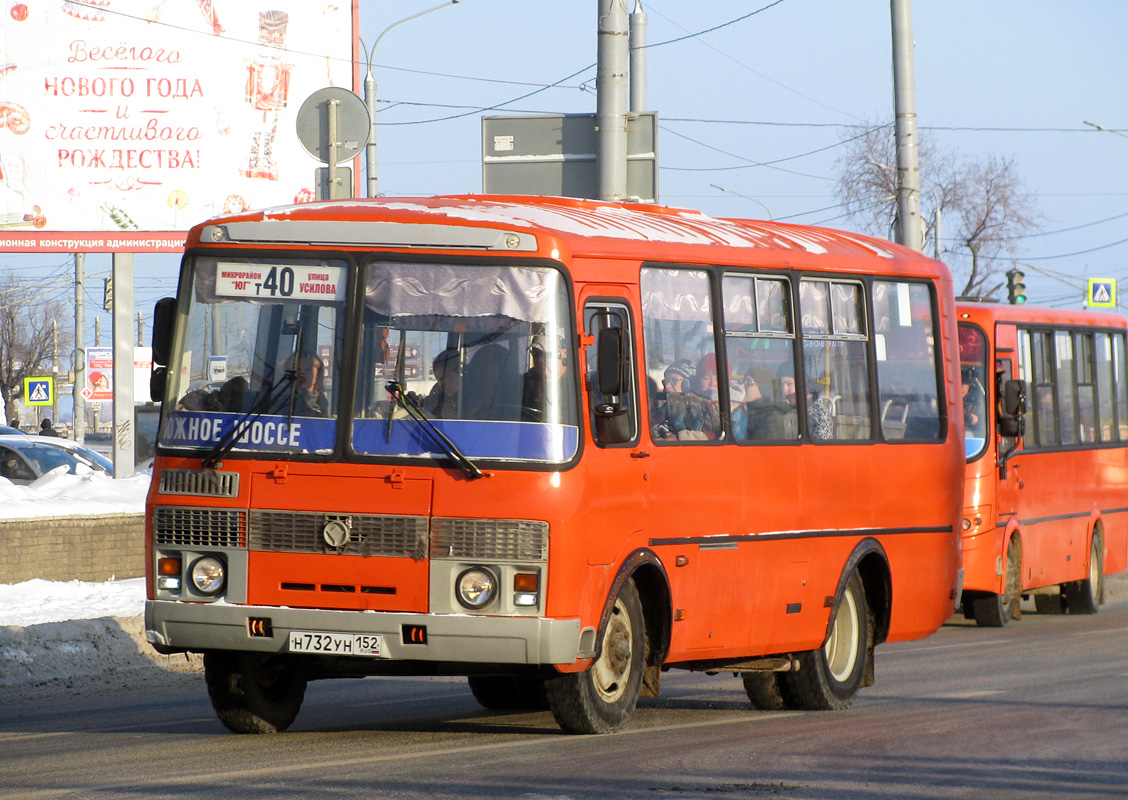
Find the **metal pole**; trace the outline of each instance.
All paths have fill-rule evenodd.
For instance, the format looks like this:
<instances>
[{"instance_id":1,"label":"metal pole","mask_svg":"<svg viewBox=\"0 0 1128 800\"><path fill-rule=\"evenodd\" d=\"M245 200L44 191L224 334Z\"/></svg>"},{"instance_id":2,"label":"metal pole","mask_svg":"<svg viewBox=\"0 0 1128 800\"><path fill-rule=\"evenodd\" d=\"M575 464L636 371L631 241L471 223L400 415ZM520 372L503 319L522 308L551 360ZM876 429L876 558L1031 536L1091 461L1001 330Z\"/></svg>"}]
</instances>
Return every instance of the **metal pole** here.
<instances>
[{"instance_id":1,"label":"metal pole","mask_svg":"<svg viewBox=\"0 0 1128 800\"><path fill-rule=\"evenodd\" d=\"M919 142L915 105L915 83L911 13L911 0L891 0L894 92L895 96L895 127L897 162L897 242L923 253L923 227L920 206Z\"/></svg>"},{"instance_id":2,"label":"metal pole","mask_svg":"<svg viewBox=\"0 0 1128 800\"><path fill-rule=\"evenodd\" d=\"M596 147L599 200L622 201L626 195L627 136L626 117L628 102L627 70L629 61L628 16L624 0L599 0L597 67Z\"/></svg>"},{"instance_id":3,"label":"metal pole","mask_svg":"<svg viewBox=\"0 0 1128 800\"><path fill-rule=\"evenodd\" d=\"M113 392L113 461L115 479L133 476L135 468L134 447L134 365L132 319L134 286L134 264L133 253L113 253L112 265L114 288L112 316L113 326L113 357L114 369Z\"/></svg>"},{"instance_id":4,"label":"metal pole","mask_svg":"<svg viewBox=\"0 0 1128 800\"><path fill-rule=\"evenodd\" d=\"M630 109L631 113L644 113L647 109L647 18L642 6L641 0L636 0L635 7L629 17L629 65Z\"/></svg>"},{"instance_id":5,"label":"metal pole","mask_svg":"<svg viewBox=\"0 0 1128 800\"><path fill-rule=\"evenodd\" d=\"M75 334L74 355L72 363L74 378L72 387L73 409L73 437L76 442L85 443L85 399L81 393L85 382L84 303L84 253L75 253Z\"/></svg>"},{"instance_id":6,"label":"metal pole","mask_svg":"<svg viewBox=\"0 0 1128 800\"><path fill-rule=\"evenodd\" d=\"M447 6L459 3L462 0L446 0L448 1L403 18L387 26L378 36L370 49L366 52L367 72L365 80L365 94L364 101L369 113L370 123L370 132L368 144L366 145L367 197L375 197L377 192L376 131L375 122L376 106L375 89L375 83L372 73L372 61L373 55L382 38L392 29L404 23Z\"/></svg>"},{"instance_id":7,"label":"metal pole","mask_svg":"<svg viewBox=\"0 0 1128 800\"><path fill-rule=\"evenodd\" d=\"M337 176L337 166L339 142L338 137L338 125L339 101L331 99L327 102L328 130L328 147L329 151L328 172L328 193L329 199L337 199L338 195Z\"/></svg>"},{"instance_id":8,"label":"metal pole","mask_svg":"<svg viewBox=\"0 0 1128 800\"><path fill-rule=\"evenodd\" d=\"M942 205L937 205L935 209L934 244L934 257L937 261L942 260L943 247L942 244Z\"/></svg>"},{"instance_id":9,"label":"metal pole","mask_svg":"<svg viewBox=\"0 0 1128 800\"><path fill-rule=\"evenodd\" d=\"M375 84L371 69L371 54L366 54L368 65L368 69L364 83L364 101L369 115L370 123L369 138L366 147L366 171L367 175L366 192L366 197L377 197L377 181L376 160L377 156L376 143L376 105Z\"/></svg>"}]
</instances>

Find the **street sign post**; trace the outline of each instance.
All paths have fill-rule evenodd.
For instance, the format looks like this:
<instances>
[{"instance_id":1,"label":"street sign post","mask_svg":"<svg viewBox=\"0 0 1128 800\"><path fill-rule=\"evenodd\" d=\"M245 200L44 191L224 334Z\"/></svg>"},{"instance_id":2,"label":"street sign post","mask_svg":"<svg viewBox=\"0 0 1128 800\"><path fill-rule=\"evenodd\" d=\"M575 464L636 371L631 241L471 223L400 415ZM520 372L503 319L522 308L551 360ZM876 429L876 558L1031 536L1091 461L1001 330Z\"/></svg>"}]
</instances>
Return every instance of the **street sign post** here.
<instances>
[{"instance_id":1,"label":"street sign post","mask_svg":"<svg viewBox=\"0 0 1128 800\"><path fill-rule=\"evenodd\" d=\"M1088 308L1117 308L1116 279L1092 278L1088 280L1087 304Z\"/></svg>"},{"instance_id":2,"label":"street sign post","mask_svg":"<svg viewBox=\"0 0 1128 800\"><path fill-rule=\"evenodd\" d=\"M29 406L52 406L55 401L54 381L52 377L26 377L24 381L24 392L25 404Z\"/></svg>"}]
</instances>

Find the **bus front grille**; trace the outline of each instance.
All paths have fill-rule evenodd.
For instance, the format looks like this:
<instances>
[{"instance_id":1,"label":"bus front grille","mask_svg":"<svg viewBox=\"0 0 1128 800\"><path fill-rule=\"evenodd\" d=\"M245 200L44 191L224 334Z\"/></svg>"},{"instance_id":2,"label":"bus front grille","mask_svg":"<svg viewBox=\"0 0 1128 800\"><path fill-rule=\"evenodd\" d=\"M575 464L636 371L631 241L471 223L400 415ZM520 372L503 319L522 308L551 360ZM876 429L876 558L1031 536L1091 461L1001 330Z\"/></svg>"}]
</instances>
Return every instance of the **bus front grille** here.
<instances>
[{"instance_id":1,"label":"bus front grille","mask_svg":"<svg viewBox=\"0 0 1128 800\"><path fill-rule=\"evenodd\" d=\"M235 548L246 547L246 512L233 509L212 509L162 506L153 510L153 535L155 544L161 546L177 546L199 548Z\"/></svg>"},{"instance_id":2,"label":"bus front grille","mask_svg":"<svg viewBox=\"0 0 1128 800\"><path fill-rule=\"evenodd\" d=\"M167 495L181 495L227 497L237 497L239 490L239 474L235 472L222 472L210 470L165 469L160 472L159 493Z\"/></svg>"},{"instance_id":3,"label":"bus front grille","mask_svg":"<svg viewBox=\"0 0 1128 800\"><path fill-rule=\"evenodd\" d=\"M420 560L427 556L428 519L421 516L339 514L330 513L253 510L250 519L250 549L260 551L301 553L328 553L365 556L404 557ZM345 524L349 534L343 544L335 546L330 543L324 532L330 521Z\"/></svg>"},{"instance_id":4,"label":"bus front grille","mask_svg":"<svg viewBox=\"0 0 1128 800\"><path fill-rule=\"evenodd\" d=\"M549 535L548 522L529 520L445 518L436 517L432 523L430 554L432 558L448 558L499 561L546 561Z\"/></svg>"}]
</instances>

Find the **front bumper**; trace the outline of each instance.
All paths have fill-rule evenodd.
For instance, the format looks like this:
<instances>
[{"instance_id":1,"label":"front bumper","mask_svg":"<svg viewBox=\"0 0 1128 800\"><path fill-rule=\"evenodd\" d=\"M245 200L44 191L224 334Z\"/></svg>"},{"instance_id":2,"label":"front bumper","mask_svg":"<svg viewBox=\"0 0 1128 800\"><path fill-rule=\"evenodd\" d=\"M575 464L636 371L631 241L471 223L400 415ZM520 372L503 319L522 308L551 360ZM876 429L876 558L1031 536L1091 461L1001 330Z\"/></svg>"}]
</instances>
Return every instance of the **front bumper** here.
<instances>
[{"instance_id":1,"label":"front bumper","mask_svg":"<svg viewBox=\"0 0 1128 800\"><path fill-rule=\"evenodd\" d=\"M514 616L492 617L463 614L437 615L357 611L334 611L209 603L205 604L147 600L145 607L146 639L163 652L220 650L286 653L291 630L337 633L382 634L387 660L522 665L569 664L575 661L579 653L580 620ZM425 644L406 642L403 637L404 627L421 626L427 630ZM251 635L250 619L270 620L270 636Z\"/></svg>"}]
</instances>

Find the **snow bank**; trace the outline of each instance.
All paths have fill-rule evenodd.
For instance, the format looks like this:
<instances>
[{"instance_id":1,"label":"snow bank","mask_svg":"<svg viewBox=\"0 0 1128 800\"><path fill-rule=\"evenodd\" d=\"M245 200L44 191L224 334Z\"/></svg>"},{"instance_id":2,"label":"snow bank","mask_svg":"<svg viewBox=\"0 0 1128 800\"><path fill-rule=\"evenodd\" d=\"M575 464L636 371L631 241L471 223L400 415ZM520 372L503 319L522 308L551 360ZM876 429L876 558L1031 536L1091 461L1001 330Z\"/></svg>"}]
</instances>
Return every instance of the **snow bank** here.
<instances>
[{"instance_id":1,"label":"snow bank","mask_svg":"<svg viewBox=\"0 0 1128 800\"><path fill-rule=\"evenodd\" d=\"M115 513L143 513L151 476L150 471L142 471L128 478L114 479L104 474L92 472L80 475L47 473L29 485L17 485L0 476L0 517L10 519L68 516L91 516Z\"/></svg>"}]
</instances>

